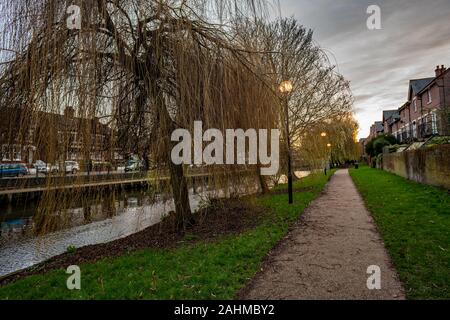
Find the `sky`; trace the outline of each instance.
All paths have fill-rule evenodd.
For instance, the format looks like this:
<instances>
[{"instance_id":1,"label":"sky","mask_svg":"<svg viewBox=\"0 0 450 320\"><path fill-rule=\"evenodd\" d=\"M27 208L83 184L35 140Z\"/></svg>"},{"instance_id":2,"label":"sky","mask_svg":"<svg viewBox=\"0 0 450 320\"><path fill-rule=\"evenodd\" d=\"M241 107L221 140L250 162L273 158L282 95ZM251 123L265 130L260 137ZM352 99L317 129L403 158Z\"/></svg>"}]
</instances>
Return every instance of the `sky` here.
<instances>
[{"instance_id":1,"label":"sky","mask_svg":"<svg viewBox=\"0 0 450 320\"><path fill-rule=\"evenodd\" d=\"M359 138L367 137L371 126L374 122L382 120L382 110L397 109L407 101L408 85L410 79L433 77L436 66L444 64L450 68L450 0L279 0L280 7L274 6L274 11L281 10L280 15L288 17L293 16L305 26L314 30L315 40L326 52L333 63L337 64L339 72L350 82L355 99L355 113L360 126ZM369 30L366 23L369 16L366 9L371 5L378 5L381 10L381 30Z\"/></svg>"},{"instance_id":2,"label":"sky","mask_svg":"<svg viewBox=\"0 0 450 320\"><path fill-rule=\"evenodd\" d=\"M280 0L282 16L293 16L305 26L314 30L315 40L329 55L331 61L337 64L340 73L350 82L355 99L355 107L356 117L360 125L359 138L367 137L373 122L382 120L382 110L397 109L407 101L409 79L434 77L437 64L450 67L450 0ZM366 22L371 15L366 13L369 5L378 5L381 10L381 30L369 30Z\"/></svg>"}]
</instances>

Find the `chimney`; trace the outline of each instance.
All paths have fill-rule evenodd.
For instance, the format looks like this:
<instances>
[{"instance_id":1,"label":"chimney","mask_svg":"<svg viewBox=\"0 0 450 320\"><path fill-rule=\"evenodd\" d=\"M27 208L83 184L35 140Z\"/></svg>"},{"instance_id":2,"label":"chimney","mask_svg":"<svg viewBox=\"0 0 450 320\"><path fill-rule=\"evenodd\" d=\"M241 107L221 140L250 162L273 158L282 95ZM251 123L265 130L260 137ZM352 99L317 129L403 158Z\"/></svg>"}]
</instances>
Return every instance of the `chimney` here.
<instances>
[{"instance_id":1,"label":"chimney","mask_svg":"<svg viewBox=\"0 0 450 320\"><path fill-rule=\"evenodd\" d=\"M446 70L445 66L443 65L439 66L439 64L436 68L435 73L436 71L436 77L438 77L442 75Z\"/></svg>"},{"instance_id":2,"label":"chimney","mask_svg":"<svg viewBox=\"0 0 450 320\"><path fill-rule=\"evenodd\" d=\"M439 77L442 73L440 66L438 65L436 68L435 73L436 77Z\"/></svg>"}]
</instances>

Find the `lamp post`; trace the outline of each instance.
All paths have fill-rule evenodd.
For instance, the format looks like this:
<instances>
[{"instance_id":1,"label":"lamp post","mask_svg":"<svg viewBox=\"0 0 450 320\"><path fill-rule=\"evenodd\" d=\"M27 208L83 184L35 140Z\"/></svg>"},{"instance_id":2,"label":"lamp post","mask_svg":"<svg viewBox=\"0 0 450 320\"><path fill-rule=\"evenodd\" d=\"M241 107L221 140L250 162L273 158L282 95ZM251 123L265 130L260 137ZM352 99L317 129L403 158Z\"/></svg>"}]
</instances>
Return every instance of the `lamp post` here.
<instances>
[{"instance_id":1,"label":"lamp post","mask_svg":"<svg viewBox=\"0 0 450 320\"><path fill-rule=\"evenodd\" d=\"M293 87L292 83L288 80L289 81L284 81L279 85L279 90L284 97L284 104L285 122L286 120L285 127L285 132L286 140L288 155L288 184L289 204L293 204L293 185L292 162L292 155L290 143L289 117L288 100L289 95L292 91Z\"/></svg>"},{"instance_id":2,"label":"lamp post","mask_svg":"<svg viewBox=\"0 0 450 320\"><path fill-rule=\"evenodd\" d=\"M332 160L333 156L332 151L331 147L332 149L332 145L333 144L329 143L328 142L327 147L330 151L329 154L330 170L332 166L333 167L335 166L333 165L332 164Z\"/></svg>"},{"instance_id":3,"label":"lamp post","mask_svg":"<svg viewBox=\"0 0 450 320\"><path fill-rule=\"evenodd\" d=\"M327 164L326 162L325 165L324 171L325 175L327 175L328 165L329 167L330 161L329 159ZM320 135L322 138L326 138L328 136L327 132L323 131ZM327 143L327 147L330 151L330 149L332 145L329 143Z\"/></svg>"}]
</instances>

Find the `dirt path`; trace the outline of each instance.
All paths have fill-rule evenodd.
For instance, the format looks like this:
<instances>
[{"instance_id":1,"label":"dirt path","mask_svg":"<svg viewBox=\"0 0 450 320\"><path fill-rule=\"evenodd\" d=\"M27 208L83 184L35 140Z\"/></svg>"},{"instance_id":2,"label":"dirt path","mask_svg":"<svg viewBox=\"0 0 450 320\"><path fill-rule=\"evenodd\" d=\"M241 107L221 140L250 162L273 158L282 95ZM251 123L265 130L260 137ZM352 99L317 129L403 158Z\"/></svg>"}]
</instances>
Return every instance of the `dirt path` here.
<instances>
[{"instance_id":1,"label":"dirt path","mask_svg":"<svg viewBox=\"0 0 450 320\"><path fill-rule=\"evenodd\" d=\"M403 289L396 272L392 266L382 240L369 213L366 208L349 175L347 170L340 170L335 175L325 189L323 194L311 204L302 218L283 242L269 256L262 270L239 296L245 299L404 299ZM381 290L371 290L367 289L367 268L373 265L379 266L381 270Z\"/></svg>"}]
</instances>

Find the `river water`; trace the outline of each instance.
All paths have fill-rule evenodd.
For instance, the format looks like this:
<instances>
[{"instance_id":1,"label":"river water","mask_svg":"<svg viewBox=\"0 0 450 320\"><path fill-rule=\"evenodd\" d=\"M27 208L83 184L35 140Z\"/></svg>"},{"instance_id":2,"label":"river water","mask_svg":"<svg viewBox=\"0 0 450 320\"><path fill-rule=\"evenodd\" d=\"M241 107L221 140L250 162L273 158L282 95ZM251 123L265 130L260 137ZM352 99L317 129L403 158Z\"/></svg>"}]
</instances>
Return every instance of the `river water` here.
<instances>
[{"instance_id":1,"label":"river water","mask_svg":"<svg viewBox=\"0 0 450 320\"><path fill-rule=\"evenodd\" d=\"M135 192L118 194L118 199L113 200L113 204L106 205L101 201L88 207L77 207L69 209L71 220L58 230L45 235L35 235L33 217L37 209L37 204L26 204L28 206L0 209L1 232L0 243L0 276L5 275L35 265L52 257L66 252L69 247L78 247L108 242L128 236L160 222L165 215L174 209L173 200L156 199L156 201L143 193ZM190 202L192 210L197 210L200 204L209 196L223 196L223 192L204 192L200 194L193 194L191 189L190 196ZM111 214L111 205L114 209ZM108 210L104 210L107 205Z\"/></svg>"},{"instance_id":2,"label":"river water","mask_svg":"<svg viewBox=\"0 0 450 320\"><path fill-rule=\"evenodd\" d=\"M145 192L135 191L123 191L111 197L90 199L89 205L73 204L67 209L66 215L71 218L60 222L55 230L44 235L36 236L35 231L35 217L37 209L37 203L26 203L0 207L0 277L29 267L66 252L68 248L73 247L79 248L84 246L110 242L128 236L160 222L167 213L174 210L173 200L162 196L151 196ZM192 210L196 211L204 202L208 198L222 198L227 193L222 190L205 190L195 194L190 190L190 202ZM255 186L254 190L239 191L243 194L255 192L259 189ZM302 177L307 176L309 172L298 172L297 176Z\"/></svg>"}]
</instances>

